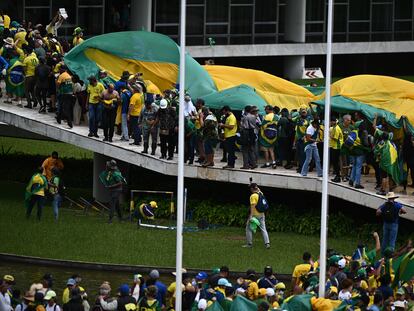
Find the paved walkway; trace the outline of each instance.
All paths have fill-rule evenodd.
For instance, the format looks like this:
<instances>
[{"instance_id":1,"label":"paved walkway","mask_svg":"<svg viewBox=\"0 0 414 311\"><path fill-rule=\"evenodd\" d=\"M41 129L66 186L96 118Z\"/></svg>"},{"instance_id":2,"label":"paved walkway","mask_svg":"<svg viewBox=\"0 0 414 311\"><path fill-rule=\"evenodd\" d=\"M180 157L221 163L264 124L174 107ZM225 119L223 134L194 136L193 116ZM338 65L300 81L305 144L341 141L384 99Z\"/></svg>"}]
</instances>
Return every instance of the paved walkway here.
<instances>
[{"instance_id":1,"label":"paved walkway","mask_svg":"<svg viewBox=\"0 0 414 311\"><path fill-rule=\"evenodd\" d=\"M11 105L0 101L0 121L28 131L71 144L151 170L168 175L177 175L177 159L176 154L172 161L160 160L160 148L158 147L155 156L141 154L142 146L131 146L126 142L120 141L120 137L115 135L113 143L103 142L102 130L99 131L100 138L87 137L88 129L86 125L75 126L70 130L64 121L59 125L56 121L53 114L39 114L37 110L17 107L15 103ZM238 169L242 166L241 153L238 153L235 169L221 169L227 163L220 163L222 152L219 148L216 152L215 167L203 168L198 165L185 165L185 177L192 178L206 179L225 182L234 182L248 185L250 177L260 185L270 187L296 190L313 191L321 192L321 179L313 172L306 177L302 177L297 173L295 168L287 170L282 167L250 170ZM329 183L329 192L332 196L375 209L384 201L384 197L375 194L375 180L372 168L371 174L362 176L362 184L366 189L355 189L344 182L340 183ZM408 194L403 194L401 186L392 190L400 195L399 201L408 207L409 213L404 217L414 221L414 201L413 188L407 187ZM259 165L263 164L263 159L259 159Z\"/></svg>"}]
</instances>

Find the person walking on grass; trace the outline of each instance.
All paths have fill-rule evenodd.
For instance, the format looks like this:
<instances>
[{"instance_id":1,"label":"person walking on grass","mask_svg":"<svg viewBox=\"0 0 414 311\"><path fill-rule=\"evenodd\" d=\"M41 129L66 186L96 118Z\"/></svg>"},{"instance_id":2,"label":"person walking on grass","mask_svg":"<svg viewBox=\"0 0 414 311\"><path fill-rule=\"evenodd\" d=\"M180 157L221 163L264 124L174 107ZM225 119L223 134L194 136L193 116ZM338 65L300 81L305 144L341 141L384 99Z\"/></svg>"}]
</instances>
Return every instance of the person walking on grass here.
<instances>
[{"instance_id":1,"label":"person walking on grass","mask_svg":"<svg viewBox=\"0 0 414 311\"><path fill-rule=\"evenodd\" d=\"M125 178L122 175L118 168L115 160L111 160L106 163L106 170L101 173L99 177L103 185L109 190L110 194L110 207L109 218L108 223L112 224L112 219L116 210L118 217L119 221L123 220L122 219L122 214L119 202L119 199L122 192L122 187L126 182Z\"/></svg>"},{"instance_id":2,"label":"person walking on grass","mask_svg":"<svg viewBox=\"0 0 414 311\"><path fill-rule=\"evenodd\" d=\"M270 247L270 242L268 234L265 223L265 212L268 208L268 204L261 191L256 183L251 183L249 187L251 192L250 201L249 215L246 224L246 237L247 243L243 247L247 248L251 248L253 244L253 234L257 227L261 230L265 246L268 250Z\"/></svg>"},{"instance_id":3,"label":"person walking on grass","mask_svg":"<svg viewBox=\"0 0 414 311\"><path fill-rule=\"evenodd\" d=\"M39 167L36 173L32 176L30 181L26 188L25 196L26 216L28 218L30 217L33 208L37 203L37 217L39 221L41 218L45 200L45 192L48 188L48 183L46 177L42 173L44 168Z\"/></svg>"},{"instance_id":4,"label":"person walking on grass","mask_svg":"<svg viewBox=\"0 0 414 311\"><path fill-rule=\"evenodd\" d=\"M52 204L54 216L56 221L58 220L59 208L60 210L61 205L64 195L64 189L65 189L63 181L60 176L60 171L58 168L54 167L53 169L52 167L52 176L50 180L49 181L49 191L51 194L53 198Z\"/></svg>"}]
</instances>

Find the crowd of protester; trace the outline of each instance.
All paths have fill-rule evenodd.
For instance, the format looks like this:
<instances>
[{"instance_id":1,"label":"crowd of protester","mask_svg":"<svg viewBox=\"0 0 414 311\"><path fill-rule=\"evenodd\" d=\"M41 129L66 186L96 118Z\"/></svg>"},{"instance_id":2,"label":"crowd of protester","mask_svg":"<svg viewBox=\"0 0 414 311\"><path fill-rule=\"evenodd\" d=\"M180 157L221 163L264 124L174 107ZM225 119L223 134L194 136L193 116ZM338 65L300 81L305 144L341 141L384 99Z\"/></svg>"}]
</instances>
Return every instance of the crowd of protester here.
<instances>
[{"instance_id":1,"label":"crowd of protester","mask_svg":"<svg viewBox=\"0 0 414 311\"><path fill-rule=\"evenodd\" d=\"M329 124L330 130L329 145L334 177L332 182L346 182L358 189L364 188L361 181L361 174L368 171L369 167L374 167L378 194L385 195L397 184L407 185L406 178L396 178L391 172L391 162L381 154L381 148L391 142L390 148L395 149L401 159L401 176L405 174L402 167L404 163L414 180L414 138L406 126L401 130L390 127L384 118L376 118L371 123L361 113L347 114L333 114L329 120L323 120L321 110L306 106L291 110L267 105L263 114L254 106L247 106L241 111L232 111L228 105L217 111L210 110L203 99L196 99L194 104L190 94L186 94L184 100L186 153L185 160L188 164L198 163L204 167L215 166L215 154L218 143L222 149L221 161L225 170L235 168L236 152L241 150L242 164L241 169L258 169L258 155L263 154L266 161L259 167L277 169L278 165L290 170L296 165L297 172L305 176L316 167L318 177L322 175L321 163L324 125ZM89 136L98 138L103 134L103 141L112 142L115 135L132 145L143 145L143 153L154 155L159 145L162 159L172 160L177 146L178 120L178 91L175 86L158 94L149 93L144 74L125 71L117 82L103 70L91 72L88 81L83 81L64 64L63 57L66 52L83 42L83 31L81 27L75 27L71 43L57 33L64 20L58 13L47 26L11 21L7 15L1 14L0 32L3 39L0 51L0 71L6 83L6 103L23 107L22 98L27 98L25 108L33 109L39 107L39 113L56 113L56 122L66 121L69 128L82 123L89 125Z\"/></svg>"},{"instance_id":2,"label":"crowd of protester","mask_svg":"<svg viewBox=\"0 0 414 311\"><path fill-rule=\"evenodd\" d=\"M304 309L289 309L287 305L297 299L311 297L312 310L331 310L344 305L350 308L344 310L414 310L414 275L404 281L400 280L401 270L397 273L393 269L392 261L401 255L413 253L411 241L396 251L388 247L382 251L378 235L374 232L375 247L370 249L365 245L359 245L351 256L343 255L332 249L328 250L327 270L325 289L325 297L318 297L319 277L318 259L314 261L309 251L303 254L303 261L294 267L290 281L284 275L284 282L278 280L278 276L270 266L265 266L262 274L250 269L243 275L233 275L227 266L215 269L209 273L201 271L196 274L191 274L182 269L182 310L208 310L211 305L218 304L223 308L213 310L234 310L232 306L238 298L249 301L247 310L306 310ZM36 282L26 291L19 287L19 282L28 280L17 280L11 275L5 275L0 282L0 311L95 311L174 310L176 283L164 284L158 270L153 270L145 277L137 273L126 283L114 288L114 284L105 281L96 289L84 289L80 275L74 275L66 281L66 286L58 297L54 284L55 280L49 273ZM92 296L92 292L98 292L97 297Z\"/></svg>"}]
</instances>

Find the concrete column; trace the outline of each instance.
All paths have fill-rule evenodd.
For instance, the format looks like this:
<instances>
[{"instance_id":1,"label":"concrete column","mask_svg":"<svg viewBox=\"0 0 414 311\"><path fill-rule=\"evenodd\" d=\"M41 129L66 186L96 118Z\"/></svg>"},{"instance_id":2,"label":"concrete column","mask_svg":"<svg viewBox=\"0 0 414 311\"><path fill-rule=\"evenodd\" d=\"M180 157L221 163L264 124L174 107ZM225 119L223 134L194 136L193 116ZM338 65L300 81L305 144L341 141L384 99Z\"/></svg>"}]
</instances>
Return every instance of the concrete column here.
<instances>
[{"instance_id":1,"label":"concrete column","mask_svg":"<svg viewBox=\"0 0 414 311\"><path fill-rule=\"evenodd\" d=\"M152 31L152 0L131 0L131 15L130 30L143 30Z\"/></svg>"},{"instance_id":2,"label":"concrete column","mask_svg":"<svg viewBox=\"0 0 414 311\"><path fill-rule=\"evenodd\" d=\"M286 11L285 21L285 41L288 43L305 43L306 25L306 0L290 0L286 2L286 6L285 13ZM286 56L284 60L284 74L286 78L293 79L300 79L302 75L302 71L305 65L305 56Z\"/></svg>"},{"instance_id":3,"label":"concrete column","mask_svg":"<svg viewBox=\"0 0 414 311\"><path fill-rule=\"evenodd\" d=\"M99 174L106 169L106 162L110 160L110 158L101 154L95 152L94 154L93 161L93 197L97 200L103 203L109 202L110 200L109 192L108 192L100 181L99 178Z\"/></svg>"}]
</instances>

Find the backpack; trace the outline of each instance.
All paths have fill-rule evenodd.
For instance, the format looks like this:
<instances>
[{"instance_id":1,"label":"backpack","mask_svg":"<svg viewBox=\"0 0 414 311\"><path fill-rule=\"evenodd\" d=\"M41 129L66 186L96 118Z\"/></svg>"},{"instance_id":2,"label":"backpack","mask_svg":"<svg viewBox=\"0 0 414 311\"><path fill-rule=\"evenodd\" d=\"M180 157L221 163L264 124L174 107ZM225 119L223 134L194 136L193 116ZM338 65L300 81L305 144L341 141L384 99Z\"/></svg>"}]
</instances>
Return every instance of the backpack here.
<instances>
[{"instance_id":1,"label":"backpack","mask_svg":"<svg viewBox=\"0 0 414 311\"><path fill-rule=\"evenodd\" d=\"M384 221L388 223L394 222L396 218L396 214L394 204L390 202L386 202L382 211L382 216Z\"/></svg>"},{"instance_id":2,"label":"backpack","mask_svg":"<svg viewBox=\"0 0 414 311\"><path fill-rule=\"evenodd\" d=\"M268 202L262 192L258 192L258 196L259 196L257 205L256 206L256 210L261 213L262 213L266 212L269 208L269 206Z\"/></svg>"},{"instance_id":3,"label":"backpack","mask_svg":"<svg viewBox=\"0 0 414 311\"><path fill-rule=\"evenodd\" d=\"M272 140L276 138L278 134L277 126L277 122L276 121L272 121L263 125L263 134L267 139Z\"/></svg>"}]
</instances>

